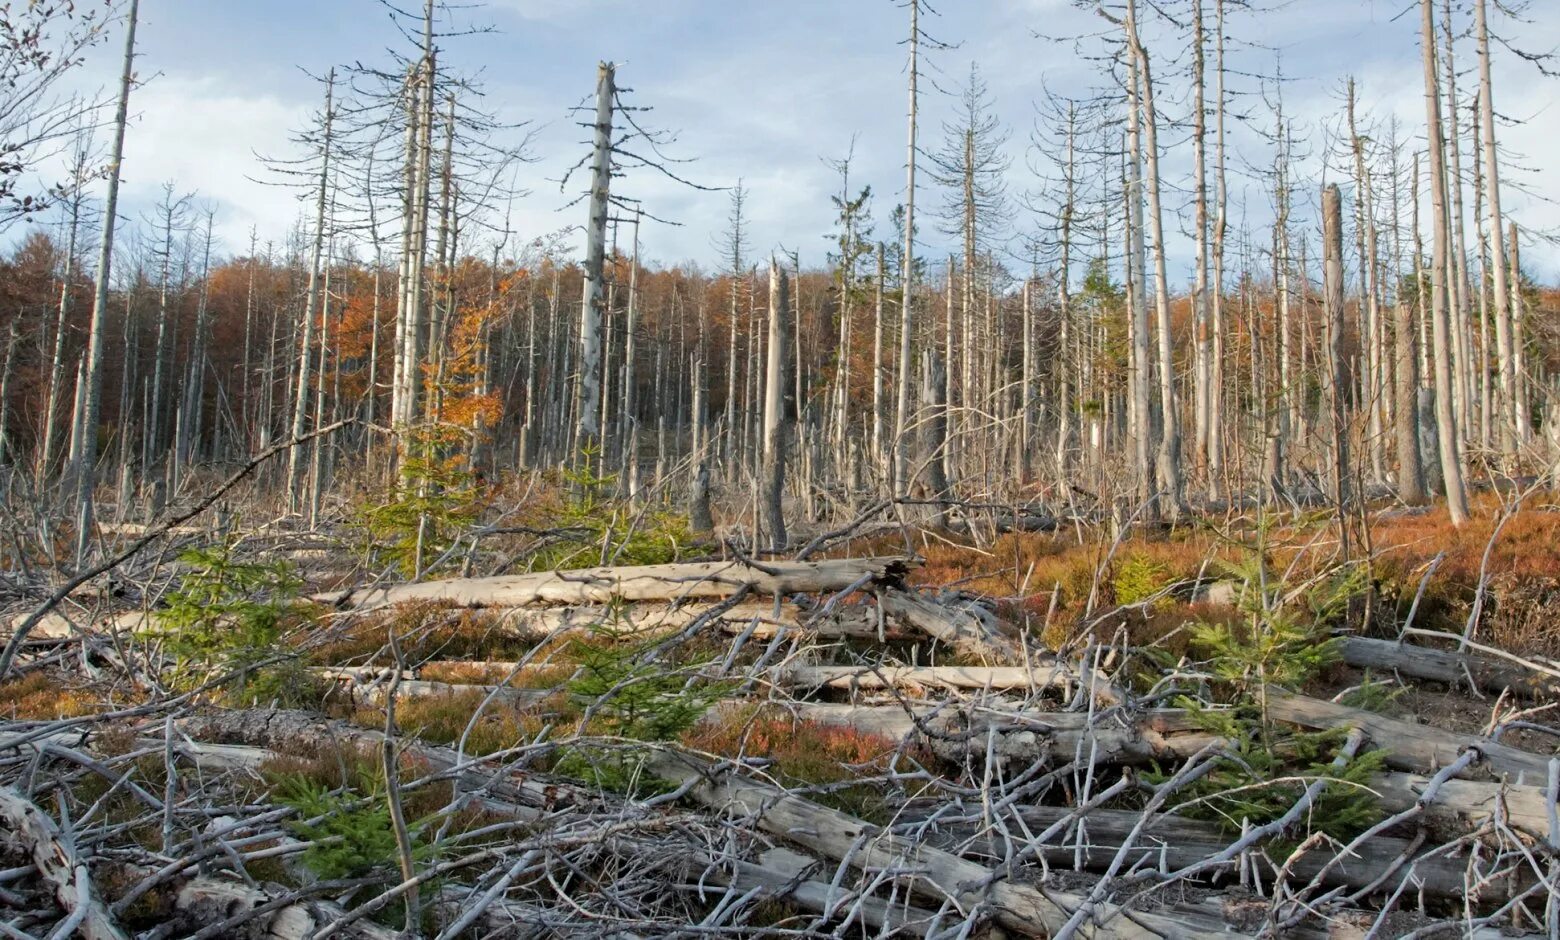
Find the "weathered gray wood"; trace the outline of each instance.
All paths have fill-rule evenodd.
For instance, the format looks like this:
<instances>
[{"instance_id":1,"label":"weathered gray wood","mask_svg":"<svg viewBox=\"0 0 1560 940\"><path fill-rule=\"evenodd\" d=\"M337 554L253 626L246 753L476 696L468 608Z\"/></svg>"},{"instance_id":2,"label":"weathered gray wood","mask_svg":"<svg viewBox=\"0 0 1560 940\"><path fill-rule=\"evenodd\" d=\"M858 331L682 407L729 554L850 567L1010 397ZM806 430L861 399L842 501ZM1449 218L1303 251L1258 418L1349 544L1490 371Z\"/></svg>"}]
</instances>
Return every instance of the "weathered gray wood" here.
<instances>
[{"instance_id":1,"label":"weathered gray wood","mask_svg":"<svg viewBox=\"0 0 1560 940\"><path fill-rule=\"evenodd\" d=\"M80 934L88 940L126 940L127 936L96 897L86 859L78 856L72 844L64 838L53 820L34 804L10 787L0 787L0 818L5 826L26 848L44 881L49 884L61 908L69 914L80 915Z\"/></svg>"},{"instance_id":2,"label":"weathered gray wood","mask_svg":"<svg viewBox=\"0 0 1560 940\"><path fill-rule=\"evenodd\" d=\"M1450 763L1468 746L1478 747L1489 770L1508 776L1512 782L1542 783L1546 778L1548 761L1545 757L1475 735L1459 734L1301 695L1273 691L1269 693L1268 708L1273 719L1312 728L1356 727L1365 731L1373 745L1385 752L1387 764L1395 769L1419 772L1429 771Z\"/></svg>"},{"instance_id":3,"label":"weathered gray wood","mask_svg":"<svg viewBox=\"0 0 1560 940\"><path fill-rule=\"evenodd\" d=\"M992 870L942 850L895 835L842 812L805 800L773 785L726 774L712 778L709 766L682 756L664 754L651 761L656 775L689 786L688 797L719 811L754 817L761 828L828 857L865 871L900 870L914 891L934 899L955 898L966 912L986 909L1003 928L1027 936L1048 936L1061 929L1084 903L1084 898L1066 892L1040 889L1012 880L999 880ZM1134 911L1129 919L1120 908L1102 903L1095 911L1089 936L1131 938L1187 938L1240 936L1222 925L1186 914L1171 916Z\"/></svg>"},{"instance_id":4,"label":"weathered gray wood","mask_svg":"<svg viewBox=\"0 0 1560 940\"><path fill-rule=\"evenodd\" d=\"M800 702L789 709L796 717L924 744L945 759L960 761L971 756L982 760L988 752L1005 763L1029 764L1037 760L1055 760L1058 764L1078 757L1093 758L1096 763L1141 763L1192 756L1215 738L1196 727L1182 710L1154 711L1134 720L1093 717L1083 712L1002 712L953 706L921 709L914 718L898 705L846 705ZM988 736L996 738L988 749Z\"/></svg>"},{"instance_id":5,"label":"weathered gray wood","mask_svg":"<svg viewBox=\"0 0 1560 940\"><path fill-rule=\"evenodd\" d=\"M1432 803L1426 807L1426 817L1441 826L1460 831L1485 825L1499 816L1506 825L1544 840L1551 834L1545 787L1473 780L1449 779L1441 784ZM1373 778L1370 787L1383 809L1390 813L1403 812L1418 803L1430 782L1431 777L1405 773L1385 773Z\"/></svg>"},{"instance_id":6,"label":"weathered gray wood","mask_svg":"<svg viewBox=\"0 0 1560 940\"><path fill-rule=\"evenodd\" d=\"M1223 851L1234 839L1223 835L1214 824L1163 815L1142 831L1125 865L1128 869L1145 868L1172 871L1194 865ZM1142 818L1135 810L1090 809L1081 828L1084 843L1079 848L1078 825L1069 826L1066 834L1043 846L1039 852L1049 865L1072 868L1078 860L1086 871L1102 871L1111 864L1125 840L1133 833ZM1309 851L1290 865L1287 880L1292 885L1305 884L1321 873L1323 885L1362 888L1374 883L1384 870L1412 847L1407 839L1379 837L1360 845L1355 856L1334 862L1335 854L1324 846ZM1407 877L1415 879L1411 887L1439 897L1459 896L1466 888L1466 858L1414 855L1379 889L1389 893ZM933 843L971 857L999 861L1032 845L1021 837L1010 840L991 827L978 834L972 825L934 826L927 833ZM1069 807L1026 806L1013 809L1033 833L1039 833L1073 815ZM1258 873L1269 885L1294 845L1273 852L1268 863L1255 866ZM895 816L911 827L931 815L935 807L913 806ZM1228 872L1234 873L1236 862L1231 861Z\"/></svg>"},{"instance_id":7,"label":"weathered gray wood","mask_svg":"<svg viewBox=\"0 0 1560 940\"><path fill-rule=\"evenodd\" d=\"M992 661L1010 663L1020 661L1022 656L1017 644L1000 630L992 617L973 603L941 604L917 593L898 590L888 590L879 593L879 604L887 615L904 622L959 652L988 663Z\"/></svg>"},{"instance_id":8,"label":"weathered gray wood","mask_svg":"<svg viewBox=\"0 0 1560 940\"><path fill-rule=\"evenodd\" d=\"M857 584L898 584L908 570L908 561L900 557L799 562L776 562L755 566L739 561L596 568L484 578L464 578L355 590L344 594L318 594L315 600L340 606L371 607L410 602L438 602L467 607L516 607L537 604L602 604L614 601L658 601L729 597L745 588L767 595L838 592Z\"/></svg>"},{"instance_id":9,"label":"weathered gray wood","mask_svg":"<svg viewBox=\"0 0 1560 940\"><path fill-rule=\"evenodd\" d=\"M1120 695L1101 674L1082 675L1071 664L1050 660L1029 666L938 666L932 667L884 666L792 666L783 671L783 680L799 688L827 688L853 690L878 690L890 688L922 686L958 689L981 689L1034 692L1053 690L1069 691L1081 684L1088 685L1096 698L1108 703L1120 702Z\"/></svg>"},{"instance_id":10,"label":"weathered gray wood","mask_svg":"<svg viewBox=\"0 0 1560 940\"><path fill-rule=\"evenodd\" d=\"M1444 682L1454 686L1467 686L1471 681L1479 690L1496 693L1509 690L1514 694L1530 699L1542 699L1560 696L1560 677L1544 674L1495 657L1437 649L1385 640L1351 636L1342 638L1339 647L1343 662L1358 668L1395 672L1416 678Z\"/></svg>"}]
</instances>

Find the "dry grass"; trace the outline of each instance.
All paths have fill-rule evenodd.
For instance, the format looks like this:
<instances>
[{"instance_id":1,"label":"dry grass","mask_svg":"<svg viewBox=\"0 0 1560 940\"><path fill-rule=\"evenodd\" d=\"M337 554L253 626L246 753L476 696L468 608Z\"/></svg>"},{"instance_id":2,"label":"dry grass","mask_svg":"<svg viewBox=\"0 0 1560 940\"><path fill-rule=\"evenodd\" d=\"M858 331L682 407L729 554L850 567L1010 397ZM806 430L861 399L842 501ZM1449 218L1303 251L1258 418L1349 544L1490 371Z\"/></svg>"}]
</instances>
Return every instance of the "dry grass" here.
<instances>
[{"instance_id":1,"label":"dry grass","mask_svg":"<svg viewBox=\"0 0 1560 940\"><path fill-rule=\"evenodd\" d=\"M38 671L0 685L0 716L8 720L44 721L95 715L105 710L104 696L97 690L82 686L70 686L52 673Z\"/></svg>"},{"instance_id":2,"label":"dry grass","mask_svg":"<svg viewBox=\"0 0 1560 940\"><path fill-rule=\"evenodd\" d=\"M466 660L514 660L525 654L534 644L505 631L500 616L488 611L457 608L438 603L419 603L403 605L356 618L330 633L324 640L313 643L308 650L310 662L320 665L344 665L360 663L375 659L387 662L389 637L393 630L408 662L417 663L440 658Z\"/></svg>"},{"instance_id":3,"label":"dry grass","mask_svg":"<svg viewBox=\"0 0 1560 940\"><path fill-rule=\"evenodd\" d=\"M575 717L566 696L560 694L537 704L522 708L498 702L491 703L482 712L466 741L466 752L473 755L486 755L531 742L550 724L558 724ZM459 741L487 695L479 688L450 695L402 699L396 706L397 723L404 734L434 744L452 745ZM350 715L350 720L365 727L383 727L386 715L380 708L358 707Z\"/></svg>"},{"instance_id":4,"label":"dry grass","mask_svg":"<svg viewBox=\"0 0 1560 940\"><path fill-rule=\"evenodd\" d=\"M819 800L869 820L881 816L887 794L881 783L857 783L896 767L905 771L917 764L929 765L935 759L920 747L902 748L899 742L884 736L835 725L796 719L782 710L748 706L725 706L708 715L705 720L683 735L682 742L692 749L731 758L763 757L773 762L768 771L790 786L822 787Z\"/></svg>"},{"instance_id":5,"label":"dry grass","mask_svg":"<svg viewBox=\"0 0 1560 940\"><path fill-rule=\"evenodd\" d=\"M1401 616L1407 609L1430 562L1439 554L1443 555L1416 615L1416 626L1462 633L1470 614L1484 565L1486 592L1483 615L1476 634L1480 640L1517 653L1560 656L1560 631L1555 624L1560 596L1560 513L1553 504L1532 499L1498 528L1501 505L1496 494L1485 492L1473 496L1470 521L1461 528L1453 527L1444 506L1436 506L1424 514L1376 519L1370 533L1377 558L1374 571L1384 594L1395 601Z\"/></svg>"}]
</instances>

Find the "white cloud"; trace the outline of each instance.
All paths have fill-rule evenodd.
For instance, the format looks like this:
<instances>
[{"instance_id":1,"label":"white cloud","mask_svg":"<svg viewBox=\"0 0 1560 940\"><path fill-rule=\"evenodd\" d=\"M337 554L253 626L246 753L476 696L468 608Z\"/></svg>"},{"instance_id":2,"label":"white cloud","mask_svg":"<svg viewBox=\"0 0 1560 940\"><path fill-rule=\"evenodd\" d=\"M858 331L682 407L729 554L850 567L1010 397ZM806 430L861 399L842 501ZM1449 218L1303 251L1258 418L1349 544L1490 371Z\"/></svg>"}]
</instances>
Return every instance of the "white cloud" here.
<instances>
[{"instance_id":1,"label":"white cloud","mask_svg":"<svg viewBox=\"0 0 1560 940\"><path fill-rule=\"evenodd\" d=\"M137 119L127 135L122 190L127 214L152 203L160 196L163 183L172 180L179 191L194 191L217 207L216 232L227 250L247 250L249 226L255 225L263 235L280 236L294 220L298 207L289 192L254 181L265 177L256 153L285 155L289 133L303 125L312 106L248 89L235 89L227 79L164 74L133 94L131 108Z\"/></svg>"}]
</instances>

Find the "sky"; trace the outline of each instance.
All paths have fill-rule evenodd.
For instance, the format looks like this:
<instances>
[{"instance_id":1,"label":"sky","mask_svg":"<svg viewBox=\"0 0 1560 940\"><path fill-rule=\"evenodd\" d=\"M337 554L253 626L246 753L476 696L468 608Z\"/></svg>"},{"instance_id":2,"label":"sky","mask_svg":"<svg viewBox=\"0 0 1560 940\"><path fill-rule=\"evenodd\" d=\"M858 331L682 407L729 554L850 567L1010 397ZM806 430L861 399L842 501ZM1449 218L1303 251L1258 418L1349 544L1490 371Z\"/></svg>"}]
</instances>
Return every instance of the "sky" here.
<instances>
[{"instance_id":1,"label":"sky","mask_svg":"<svg viewBox=\"0 0 1560 940\"><path fill-rule=\"evenodd\" d=\"M878 238L889 238L889 213L904 197L906 11L894 0L489 0L484 8L456 11L456 21L493 28L442 42L441 64L481 78L485 108L532 130L531 158L517 176L526 193L513 206L513 226L526 238L580 226L586 213L556 182L585 152L585 134L569 111L593 92L597 60L614 60L633 103L654 108L640 119L679 136L667 152L696 160L678 171L708 187L747 186L752 249L799 251L804 265L823 262L840 180L828 163L854 148L853 185L872 184ZM377 0L142 0L138 73L124 167L124 216L147 212L168 179L213 207L220 250L245 252L252 227L262 241L281 241L305 209L294 192L268 184L260 155L292 156L289 139L321 104L317 76L336 64L388 64L391 48L407 48ZM1254 175L1272 164L1271 148L1255 132L1272 124L1260 79L1282 63L1284 108L1296 120L1306 185L1299 202L1314 207L1329 133L1336 134L1346 75L1359 82L1362 120L1381 132L1395 115L1404 136L1423 135L1424 116L1415 4L1403 0L1265 0L1267 12L1229 15L1233 107L1249 120L1232 120L1232 220L1257 226L1270 215L1269 198ZM1008 188L1017 208L1004 236L1013 243L1045 223L1018 198L1042 186L1032 168L1057 156L1032 144L1038 104L1048 91L1081 98L1103 87L1094 56L1105 21L1069 0L933 0L938 13L922 25L953 47L932 53L930 81L922 103L923 149L934 149L972 62L978 63L992 91L997 116L1010 128ZM1552 146L1560 86L1504 50L1496 50L1497 111L1511 123L1500 131L1512 168L1504 208L1527 228L1560 230L1560 149ZM726 221L728 193L689 189L645 170L615 183L617 191L644 200L647 211L680 225L647 223L642 234L646 260L718 267L716 240ZM1186 39L1162 21L1146 34L1167 121L1187 114ZM1179 233L1188 217L1186 130L1167 124L1160 139L1177 156L1167 161L1166 226ZM1494 22L1534 52L1560 48L1560 1L1534 0L1531 23ZM97 48L76 81L85 89L114 84L118 37ZM1534 239L1525 249L1528 267L1548 282L1560 279L1560 250ZM922 225L923 254L939 258L952 241L928 221ZM1473 43L1459 46L1464 98L1477 87ZM1172 277L1187 276L1191 258L1181 235L1172 235ZM941 195L922 188L917 202L934 209Z\"/></svg>"}]
</instances>

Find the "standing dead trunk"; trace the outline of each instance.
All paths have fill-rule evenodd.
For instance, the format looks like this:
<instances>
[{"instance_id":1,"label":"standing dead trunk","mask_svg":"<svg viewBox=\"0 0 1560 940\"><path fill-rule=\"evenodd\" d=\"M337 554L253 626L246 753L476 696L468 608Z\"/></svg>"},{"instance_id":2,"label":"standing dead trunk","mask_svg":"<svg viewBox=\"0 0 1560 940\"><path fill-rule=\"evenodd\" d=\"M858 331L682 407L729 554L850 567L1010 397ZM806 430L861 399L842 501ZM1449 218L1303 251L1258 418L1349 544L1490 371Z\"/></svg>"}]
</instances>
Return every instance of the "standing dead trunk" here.
<instances>
[{"instance_id":1,"label":"standing dead trunk","mask_svg":"<svg viewBox=\"0 0 1560 940\"><path fill-rule=\"evenodd\" d=\"M1495 124L1487 9L1488 0L1475 0L1474 11L1479 54L1480 91L1479 100L1479 121L1482 131L1484 177L1488 195L1489 229L1489 272L1493 287L1493 309L1497 345L1499 402L1501 413L1499 441L1501 453L1511 457L1523 436L1518 415L1516 356L1513 340L1512 291L1519 286L1508 281Z\"/></svg>"},{"instance_id":2,"label":"standing dead trunk","mask_svg":"<svg viewBox=\"0 0 1560 940\"><path fill-rule=\"evenodd\" d=\"M1508 286L1511 296L1512 340L1512 368L1514 379L1512 394L1515 400L1517 425L1517 444L1519 448L1530 441L1532 436L1532 424L1531 405L1527 389L1528 380L1524 363L1526 354L1525 325L1525 304L1520 259L1520 248L1517 223L1513 221L1509 225L1509 245L1507 255L1510 267Z\"/></svg>"},{"instance_id":3,"label":"standing dead trunk","mask_svg":"<svg viewBox=\"0 0 1560 940\"><path fill-rule=\"evenodd\" d=\"M776 550L783 550L787 543L783 504L788 426L786 403L789 301L789 288L787 274L772 257L770 268L767 357L765 378L763 464L763 509L771 546Z\"/></svg>"},{"instance_id":4,"label":"standing dead trunk","mask_svg":"<svg viewBox=\"0 0 1560 940\"><path fill-rule=\"evenodd\" d=\"M97 438L100 411L109 284L129 100L132 85L139 0L131 0L127 18L125 50L111 155L107 170L108 186L105 201L92 316L89 328L86 389L81 410L73 432L81 445L75 471L78 507L75 553L77 566L83 565L89 552L94 526L93 496L96 484Z\"/></svg>"},{"instance_id":5,"label":"standing dead trunk","mask_svg":"<svg viewBox=\"0 0 1560 940\"><path fill-rule=\"evenodd\" d=\"M1209 314L1208 287L1209 272L1208 207L1206 172L1205 35L1203 16L1203 0L1192 0L1194 112L1193 151L1195 182L1195 279L1192 297L1194 324L1194 449L1196 458L1206 470L1211 462L1209 447L1212 356Z\"/></svg>"},{"instance_id":6,"label":"standing dead trunk","mask_svg":"<svg viewBox=\"0 0 1560 940\"><path fill-rule=\"evenodd\" d=\"M914 256L916 175L918 148L918 91L920 32L919 15L922 0L909 0L911 18L909 38L907 180L901 263L901 309L897 385L894 454L891 490L896 495L902 495L906 490L908 482L910 402L910 375L915 279L915 260Z\"/></svg>"},{"instance_id":7,"label":"standing dead trunk","mask_svg":"<svg viewBox=\"0 0 1560 940\"><path fill-rule=\"evenodd\" d=\"M10 429L10 412L9 405L16 352L19 345L19 317L13 317L9 327L9 332L2 357L0 357L0 468L14 462L11 458ZM0 493L4 493L4 480L0 477Z\"/></svg>"},{"instance_id":8,"label":"standing dead trunk","mask_svg":"<svg viewBox=\"0 0 1560 940\"><path fill-rule=\"evenodd\" d=\"M1138 63L1138 79L1140 84L1149 223L1154 244L1156 322L1160 395L1161 437L1159 455L1160 494L1173 516L1179 515L1185 493L1182 478L1180 418L1176 397L1172 326L1162 208L1157 135L1157 120L1150 60L1137 32L1134 0L1128 0L1125 20L1129 44Z\"/></svg>"},{"instance_id":9,"label":"standing dead trunk","mask_svg":"<svg viewBox=\"0 0 1560 940\"><path fill-rule=\"evenodd\" d=\"M58 443L58 413L64 378L65 364L64 357L66 332L69 318L71 296L76 276L75 262L86 171L87 156L84 144L78 147L72 171L72 179L77 182L69 201L69 224L55 328L43 425L43 438L36 467L37 480L41 485L51 474Z\"/></svg>"},{"instance_id":10,"label":"standing dead trunk","mask_svg":"<svg viewBox=\"0 0 1560 940\"><path fill-rule=\"evenodd\" d=\"M605 311L604 268L606 232L611 182L611 154L615 89L615 64L603 61L598 67L594 140L584 281L580 328L580 359L577 384L578 414L577 419L578 447L581 452L593 451L600 446L600 418L603 368L601 326Z\"/></svg>"},{"instance_id":11,"label":"standing dead trunk","mask_svg":"<svg viewBox=\"0 0 1560 940\"><path fill-rule=\"evenodd\" d=\"M1127 139L1128 176L1124 186L1128 235L1124 253L1128 268L1128 292L1130 315L1131 424L1137 474L1137 499L1145 515L1151 518L1158 514L1153 457L1153 428L1151 395L1150 336L1144 276L1146 257L1143 238L1141 101L1137 56L1129 53L1127 101L1128 107Z\"/></svg>"},{"instance_id":12,"label":"standing dead trunk","mask_svg":"<svg viewBox=\"0 0 1560 940\"><path fill-rule=\"evenodd\" d=\"M1400 499L1410 506L1421 505L1428 499L1418 429L1418 396L1421 383L1414 308L1405 301L1399 284L1394 299L1395 410L1393 414L1397 465L1397 492ZM1395 128L1391 147L1393 270L1402 272L1403 264L1400 213L1401 198L1399 182L1401 178Z\"/></svg>"},{"instance_id":13,"label":"standing dead trunk","mask_svg":"<svg viewBox=\"0 0 1560 940\"><path fill-rule=\"evenodd\" d=\"M872 396L872 453L877 466L882 470L886 469L888 461L885 440L885 373L884 350L885 329L884 304L886 269L885 247L880 241L877 246L874 319Z\"/></svg>"},{"instance_id":14,"label":"standing dead trunk","mask_svg":"<svg viewBox=\"0 0 1560 940\"><path fill-rule=\"evenodd\" d=\"M314 344L315 310L320 298L321 265L324 246L330 170L334 109L333 102L335 73L332 69L327 78L326 100L324 113L320 171L317 186L315 227L311 244L308 283L301 319L302 335L299 348L297 382L291 426L291 435L295 440L303 436L310 403L310 375ZM296 447L289 451L287 497L289 509L297 512L302 466L302 448Z\"/></svg>"},{"instance_id":15,"label":"standing dead trunk","mask_svg":"<svg viewBox=\"0 0 1560 940\"><path fill-rule=\"evenodd\" d=\"M1446 197L1448 191L1439 103L1439 87L1436 68L1436 41L1432 0L1421 0L1423 57L1433 231L1433 262L1431 270L1431 308L1435 379L1435 409L1441 468L1451 522L1459 527L1468 521L1469 515L1460 456L1460 440L1454 407L1457 389L1453 374L1452 343L1448 318L1448 256L1450 251Z\"/></svg>"},{"instance_id":16,"label":"standing dead trunk","mask_svg":"<svg viewBox=\"0 0 1560 940\"><path fill-rule=\"evenodd\" d=\"M1226 172L1224 30L1225 0L1216 0L1216 27L1215 186L1216 212L1211 235L1212 275L1211 298L1211 327L1213 342L1208 395L1208 481L1210 498L1217 499L1222 489L1220 478L1223 468L1223 451L1225 327L1223 305L1224 261L1228 202Z\"/></svg>"},{"instance_id":17,"label":"standing dead trunk","mask_svg":"<svg viewBox=\"0 0 1560 940\"><path fill-rule=\"evenodd\" d=\"M1322 193L1324 301L1327 326L1329 393L1332 417L1330 438L1332 463L1331 470L1332 495L1339 510L1340 524L1345 518L1344 508L1349 499L1349 459L1348 384L1343 355L1343 339L1345 323L1345 304L1341 192L1336 184L1327 185Z\"/></svg>"}]
</instances>

